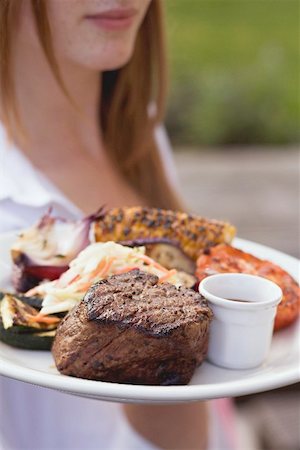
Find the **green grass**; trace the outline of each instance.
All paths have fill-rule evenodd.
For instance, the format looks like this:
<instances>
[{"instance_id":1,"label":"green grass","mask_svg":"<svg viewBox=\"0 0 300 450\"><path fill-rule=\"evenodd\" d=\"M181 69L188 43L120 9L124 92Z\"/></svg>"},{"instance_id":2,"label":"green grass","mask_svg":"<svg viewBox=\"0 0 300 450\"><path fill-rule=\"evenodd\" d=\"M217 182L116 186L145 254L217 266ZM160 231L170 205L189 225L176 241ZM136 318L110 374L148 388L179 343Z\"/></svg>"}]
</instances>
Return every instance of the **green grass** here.
<instances>
[{"instance_id":1,"label":"green grass","mask_svg":"<svg viewBox=\"0 0 300 450\"><path fill-rule=\"evenodd\" d=\"M167 123L174 140L180 143L209 144L246 143L288 143L297 141L299 137L299 33L300 24L298 0L165 0L167 16L167 27L172 80Z\"/></svg>"}]
</instances>

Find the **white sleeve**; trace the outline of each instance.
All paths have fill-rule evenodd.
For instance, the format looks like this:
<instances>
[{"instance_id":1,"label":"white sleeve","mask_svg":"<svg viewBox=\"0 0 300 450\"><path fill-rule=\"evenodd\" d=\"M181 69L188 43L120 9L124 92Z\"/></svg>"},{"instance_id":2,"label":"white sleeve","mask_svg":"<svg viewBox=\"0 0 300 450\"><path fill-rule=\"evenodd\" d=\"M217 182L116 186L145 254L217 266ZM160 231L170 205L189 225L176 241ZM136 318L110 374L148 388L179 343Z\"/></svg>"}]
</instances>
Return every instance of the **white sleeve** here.
<instances>
[{"instance_id":1,"label":"white sleeve","mask_svg":"<svg viewBox=\"0 0 300 450\"><path fill-rule=\"evenodd\" d=\"M166 131L163 125L161 125L155 129L155 137L163 164L164 166L167 177L171 185L175 190L179 190L179 184L176 167L174 159L172 147Z\"/></svg>"}]
</instances>

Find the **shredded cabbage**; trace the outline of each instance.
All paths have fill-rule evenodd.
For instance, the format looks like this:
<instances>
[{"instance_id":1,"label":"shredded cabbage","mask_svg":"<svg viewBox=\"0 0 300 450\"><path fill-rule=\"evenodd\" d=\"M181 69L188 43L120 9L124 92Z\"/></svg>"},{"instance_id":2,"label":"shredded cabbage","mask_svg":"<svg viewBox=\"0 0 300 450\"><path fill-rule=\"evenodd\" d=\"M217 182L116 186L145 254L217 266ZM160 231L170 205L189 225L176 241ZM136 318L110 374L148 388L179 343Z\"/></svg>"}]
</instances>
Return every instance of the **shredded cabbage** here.
<instances>
[{"instance_id":1,"label":"shredded cabbage","mask_svg":"<svg viewBox=\"0 0 300 450\"><path fill-rule=\"evenodd\" d=\"M70 310L80 302L91 285L100 280L114 274L123 273L137 268L144 271L157 275L163 281L167 281L177 286L182 284L176 270L167 270L149 257L145 255L145 247L140 247L130 248L111 241L104 243L99 242L91 244L82 251L79 254L70 264L70 268L64 273L57 280L44 283L30 290L26 295L39 295L43 297L41 314L51 314Z\"/></svg>"}]
</instances>

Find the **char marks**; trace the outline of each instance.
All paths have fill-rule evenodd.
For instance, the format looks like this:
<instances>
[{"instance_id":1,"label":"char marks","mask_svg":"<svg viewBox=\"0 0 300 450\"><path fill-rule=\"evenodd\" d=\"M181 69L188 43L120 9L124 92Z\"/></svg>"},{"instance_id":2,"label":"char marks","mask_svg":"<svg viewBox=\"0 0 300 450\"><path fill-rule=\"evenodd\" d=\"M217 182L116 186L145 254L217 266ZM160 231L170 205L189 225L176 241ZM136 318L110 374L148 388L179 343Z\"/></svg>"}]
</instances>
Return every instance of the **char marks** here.
<instances>
[{"instance_id":1,"label":"char marks","mask_svg":"<svg viewBox=\"0 0 300 450\"><path fill-rule=\"evenodd\" d=\"M199 294L192 290L183 288L177 288L173 285L168 283L158 283L158 277L136 270L124 274L113 276L94 285L83 299L86 305L88 320L94 320L105 323L116 323L123 327L132 326L142 331L155 335L163 335L182 325L203 320L203 315L210 317L210 310Z\"/></svg>"}]
</instances>

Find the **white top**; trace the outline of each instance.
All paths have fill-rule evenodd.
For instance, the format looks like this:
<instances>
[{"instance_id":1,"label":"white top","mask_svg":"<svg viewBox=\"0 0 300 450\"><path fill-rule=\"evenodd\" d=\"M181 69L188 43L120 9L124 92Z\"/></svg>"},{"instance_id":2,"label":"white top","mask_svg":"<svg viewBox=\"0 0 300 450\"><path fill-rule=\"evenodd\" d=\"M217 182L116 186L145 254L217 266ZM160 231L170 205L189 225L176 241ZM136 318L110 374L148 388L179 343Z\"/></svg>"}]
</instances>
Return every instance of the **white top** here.
<instances>
[{"instance_id":1,"label":"white top","mask_svg":"<svg viewBox=\"0 0 300 450\"><path fill-rule=\"evenodd\" d=\"M87 399L32 385L6 378L0 376L0 449L7 450L93 450L155 450L155 447L138 435L126 421L119 404ZM55 214L70 218L80 217L80 211L67 199L41 174L36 170L20 151L8 142L4 128L0 122L0 232L23 228L32 225L52 205ZM228 428L228 421L220 424L214 411L221 406L220 401L211 402L212 407L210 450L233 449L232 444L226 441L222 427ZM161 128L156 134L172 183L176 183L172 158L165 132Z\"/></svg>"}]
</instances>

